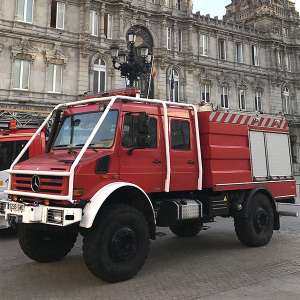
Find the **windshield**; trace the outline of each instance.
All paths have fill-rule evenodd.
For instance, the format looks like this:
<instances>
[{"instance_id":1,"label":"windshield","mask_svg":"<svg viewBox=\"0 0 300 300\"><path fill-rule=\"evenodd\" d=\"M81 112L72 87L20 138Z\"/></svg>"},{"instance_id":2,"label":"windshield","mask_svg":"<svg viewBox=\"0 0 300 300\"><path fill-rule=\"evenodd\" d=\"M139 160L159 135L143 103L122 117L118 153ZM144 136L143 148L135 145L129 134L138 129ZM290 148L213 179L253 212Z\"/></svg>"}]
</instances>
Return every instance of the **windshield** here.
<instances>
[{"instance_id":1,"label":"windshield","mask_svg":"<svg viewBox=\"0 0 300 300\"><path fill-rule=\"evenodd\" d=\"M56 138L53 145L53 149L63 148L82 147L86 142L92 131L95 127L101 116L103 112L94 112L90 113L84 113L65 117L63 120ZM118 111L110 111L106 117L99 130L90 145L90 146L102 148L109 148L113 146L114 140L118 116Z\"/></svg>"}]
</instances>

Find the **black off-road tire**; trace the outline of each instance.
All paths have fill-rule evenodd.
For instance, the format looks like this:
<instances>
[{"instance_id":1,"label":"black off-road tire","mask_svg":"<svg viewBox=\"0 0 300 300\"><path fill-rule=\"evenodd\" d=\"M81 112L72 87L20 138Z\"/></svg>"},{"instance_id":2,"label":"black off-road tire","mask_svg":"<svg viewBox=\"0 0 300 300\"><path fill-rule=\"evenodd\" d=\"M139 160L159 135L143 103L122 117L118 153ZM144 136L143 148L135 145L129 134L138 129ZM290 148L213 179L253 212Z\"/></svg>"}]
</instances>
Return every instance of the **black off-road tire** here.
<instances>
[{"instance_id":1,"label":"black off-road tire","mask_svg":"<svg viewBox=\"0 0 300 300\"><path fill-rule=\"evenodd\" d=\"M266 195L261 193L256 193L253 198L247 201L251 201L246 205L242 214L235 217L234 222L235 229L237 236L241 243L249 247L258 247L263 246L269 243L271 239L273 234L274 224L274 214L272 206L270 200Z\"/></svg>"},{"instance_id":2,"label":"black off-road tire","mask_svg":"<svg viewBox=\"0 0 300 300\"><path fill-rule=\"evenodd\" d=\"M55 232L43 230L38 230L34 228L34 225L20 224L17 228L17 232L20 246L24 253L31 259L41 263L46 263L60 260L66 256L73 248L77 238L78 234L78 230L74 229L61 229L61 231L55 231Z\"/></svg>"},{"instance_id":3,"label":"black off-road tire","mask_svg":"<svg viewBox=\"0 0 300 300\"><path fill-rule=\"evenodd\" d=\"M195 220L186 220L179 223L175 225L170 225L170 227L169 227L172 232L179 237L193 237L199 234L203 226L203 224L201 220L197 219Z\"/></svg>"},{"instance_id":4,"label":"black off-road tire","mask_svg":"<svg viewBox=\"0 0 300 300\"><path fill-rule=\"evenodd\" d=\"M148 255L150 246L149 231L148 225L143 214L133 207L121 204L116 204L104 208L100 215L96 218L94 227L84 236L83 243L83 254L84 260L89 270L96 276L107 282L118 282L127 280L135 276L143 266Z\"/></svg>"}]
</instances>

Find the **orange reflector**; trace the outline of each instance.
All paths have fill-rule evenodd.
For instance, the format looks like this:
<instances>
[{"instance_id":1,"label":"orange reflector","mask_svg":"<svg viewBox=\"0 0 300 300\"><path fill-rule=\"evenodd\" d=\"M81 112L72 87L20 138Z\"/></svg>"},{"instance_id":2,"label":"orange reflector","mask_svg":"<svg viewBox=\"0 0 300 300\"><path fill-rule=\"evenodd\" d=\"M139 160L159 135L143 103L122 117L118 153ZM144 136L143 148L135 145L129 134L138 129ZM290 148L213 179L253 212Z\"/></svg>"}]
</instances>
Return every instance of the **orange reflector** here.
<instances>
[{"instance_id":1,"label":"orange reflector","mask_svg":"<svg viewBox=\"0 0 300 300\"><path fill-rule=\"evenodd\" d=\"M74 189L73 192L73 197L79 197L83 196L85 192L84 189Z\"/></svg>"},{"instance_id":2,"label":"orange reflector","mask_svg":"<svg viewBox=\"0 0 300 300\"><path fill-rule=\"evenodd\" d=\"M11 120L9 123L9 128L10 130L14 130L17 129L17 121L15 120Z\"/></svg>"}]
</instances>

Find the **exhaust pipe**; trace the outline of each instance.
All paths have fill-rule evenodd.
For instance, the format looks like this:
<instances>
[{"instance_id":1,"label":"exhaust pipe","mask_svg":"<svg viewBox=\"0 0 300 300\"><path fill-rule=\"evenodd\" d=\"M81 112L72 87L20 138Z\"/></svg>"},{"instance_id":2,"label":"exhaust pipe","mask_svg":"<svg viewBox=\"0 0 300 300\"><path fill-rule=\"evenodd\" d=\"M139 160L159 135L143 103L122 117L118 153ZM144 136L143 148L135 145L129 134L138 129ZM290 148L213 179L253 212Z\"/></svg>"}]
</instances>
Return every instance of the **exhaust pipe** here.
<instances>
[{"instance_id":1,"label":"exhaust pipe","mask_svg":"<svg viewBox=\"0 0 300 300\"><path fill-rule=\"evenodd\" d=\"M278 213L280 216L293 217L299 217L299 212L285 211L278 211Z\"/></svg>"}]
</instances>

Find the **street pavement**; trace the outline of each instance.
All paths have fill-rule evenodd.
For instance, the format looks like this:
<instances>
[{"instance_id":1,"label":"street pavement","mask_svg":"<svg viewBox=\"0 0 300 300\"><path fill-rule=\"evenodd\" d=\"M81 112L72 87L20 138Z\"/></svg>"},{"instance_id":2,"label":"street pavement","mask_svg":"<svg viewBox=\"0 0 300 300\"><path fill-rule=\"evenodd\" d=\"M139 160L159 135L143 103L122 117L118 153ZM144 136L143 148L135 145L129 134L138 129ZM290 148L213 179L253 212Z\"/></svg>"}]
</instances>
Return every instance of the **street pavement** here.
<instances>
[{"instance_id":1,"label":"street pavement","mask_svg":"<svg viewBox=\"0 0 300 300\"><path fill-rule=\"evenodd\" d=\"M215 299L230 300L241 299L274 300L279 299L300 300L300 218L293 218L285 217L281 219L282 228L279 232L275 232L271 243L265 247L259 248L248 248L241 245L235 235L232 220L219 218L215 223L209 224L208 229L200 233L198 237L189 239L177 238L166 229L159 229L159 237L152 243L150 255L144 267L136 277L126 282L111 284L106 283L96 278L89 272L84 264L81 254L82 239L80 237L73 251L63 261L47 264L38 264L25 257L21 251L14 235L7 232L0 231L0 300L25 299L53 299L102 299L134 300L147 299L152 300L183 299L187 300L206 299Z\"/></svg>"}]
</instances>

